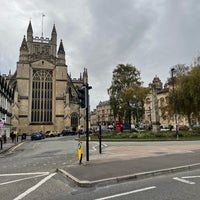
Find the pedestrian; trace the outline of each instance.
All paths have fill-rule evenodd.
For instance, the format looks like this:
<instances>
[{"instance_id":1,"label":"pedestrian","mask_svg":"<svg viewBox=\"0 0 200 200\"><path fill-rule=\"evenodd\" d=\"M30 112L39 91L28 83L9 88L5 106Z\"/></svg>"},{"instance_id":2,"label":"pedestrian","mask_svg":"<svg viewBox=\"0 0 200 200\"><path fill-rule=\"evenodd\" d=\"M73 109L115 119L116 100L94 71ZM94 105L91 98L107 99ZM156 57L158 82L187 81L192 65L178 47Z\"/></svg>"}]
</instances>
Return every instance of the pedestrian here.
<instances>
[{"instance_id":1,"label":"pedestrian","mask_svg":"<svg viewBox=\"0 0 200 200\"><path fill-rule=\"evenodd\" d=\"M120 128L121 134L123 131L123 123L122 125L121 123Z\"/></svg>"},{"instance_id":2,"label":"pedestrian","mask_svg":"<svg viewBox=\"0 0 200 200\"><path fill-rule=\"evenodd\" d=\"M14 131L13 133L14 137L13 135L15 143L19 142L17 141L18 139L17 135L17 131Z\"/></svg>"},{"instance_id":3,"label":"pedestrian","mask_svg":"<svg viewBox=\"0 0 200 200\"><path fill-rule=\"evenodd\" d=\"M15 136L13 132L11 132L10 135L10 137L12 141L12 144L14 142L14 138Z\"/></svg>"},{"instance_id":4,"label":"pedestrian","mask_svg":"<svg viewBox=\"0 0 200 200\"><path fill-rule=\"evenodd\" d=\"M4 130L4 132L2 136L4 143L8 142L7 141L6 130Z\"/></svg>"}]
</instances>

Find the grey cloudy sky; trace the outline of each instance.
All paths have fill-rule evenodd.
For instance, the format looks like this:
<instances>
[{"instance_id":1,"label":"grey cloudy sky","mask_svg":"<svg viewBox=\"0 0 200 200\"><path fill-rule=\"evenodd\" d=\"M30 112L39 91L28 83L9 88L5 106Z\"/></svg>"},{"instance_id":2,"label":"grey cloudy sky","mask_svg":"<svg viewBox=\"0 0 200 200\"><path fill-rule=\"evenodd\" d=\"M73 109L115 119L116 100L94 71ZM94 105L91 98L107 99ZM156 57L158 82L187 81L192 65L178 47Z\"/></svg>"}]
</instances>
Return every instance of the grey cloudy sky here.
<instances>
[{"instance_id":1,"label":"grey cloudy sky","mask_svg":"<svg viewBox=\"0 0 200 200\"><path fill-rule=\"evenodd\" d=\"M164 84L170 75L169 71L171 67L177 64L185 64L190 65L198 54L200 47L200 0L72 0L8 0L0 0L1 4L0 21L0 74L8 73L10 68L13 73L16 69L16 63L19 57L19 50L23 37L26 33L29 21L31 18L34 36L41 36L42 25L42 13L45 14L43 26L44 37L50 37L53 24L55 23L58 36L58 43L62 38L66 54L66 60L68 67L68 72L74 78L78 78L83 70L83 68L87 68L89 76L89 84L93 87L90 93L91 108L94 109L98 103L109 99L107 91L111 84L113 70L119 64L133 64L141 73L141 77L145 87L149 84L157 74Z\"/></svg>"}]
</instances>

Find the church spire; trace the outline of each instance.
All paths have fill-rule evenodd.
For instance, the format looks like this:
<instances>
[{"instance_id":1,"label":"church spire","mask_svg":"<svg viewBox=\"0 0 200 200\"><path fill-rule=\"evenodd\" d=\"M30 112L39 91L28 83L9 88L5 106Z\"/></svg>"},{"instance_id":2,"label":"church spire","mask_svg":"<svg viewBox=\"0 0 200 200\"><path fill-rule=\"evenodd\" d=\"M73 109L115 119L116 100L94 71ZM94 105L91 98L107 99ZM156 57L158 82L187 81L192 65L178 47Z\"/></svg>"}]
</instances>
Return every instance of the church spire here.
<instances>
[{"instance_id":1,"label":"church spire","mask_svg":"<svg viewBox=\"0 0 200 200\"><path fill-rule=\"evenodd\" d=\"M86 84L88 83L88 77L87 68L84 68L83 77L83 83Z\"/></svg>"},{"instance_id":2,"label":"church spire","mask_svg":"<svg viewBox=\"0 0 200 200\"><path fill-rule=\"evenodd\" d=\"M25 34L20 48L20 51L28 51L28 48L25 36Z\"/></svg>"},{"instance_id":3,"label":"church spire","mask_svg":"<svg viewBox=\"0 0 200 200\"><path fill-rule=\"evenodd\" d=\"M56 28L55 27L55 23L53 26L52 32L52 36L53 34L57 35Z\"/></svg>"},{"instance_id":4,"label":"church spire","mask_svg":"<svg viewBox=\"0 0 200 200\"><path fill-rule=\"evenodd\" d=\"M65 53L64 49L63 44L61 39L60 44L58 51L58 54L65 54Z\"/></svg>"},{"instance_id":5,"label":"church spire","mask_svg":"<svg viewBox=\"0 0 200 200\"><path fill-rule=\"evenodd\" d=\"M33 39L33 31L31 21L30 19L27 31L27 41L32 41Z\"/></svg>"},{"instance_id":6,"label":"church spire","mask_svg":"<svg viewBox=\"0 0 200 200\"><path fill-rule=\"evenodd\" d=\"M29 51L27 43L25 36L24 36L20 49L19 61L21 62L25 62L29 59L28 58Z\"/></svg>"},{"instance_id":7,"label":"church spire","mask_svg":"<svg viewBox=\"0 0 200 200\"><path fill-rule=\"evenodd\" d=\"M58 64L65 65L65 52L62 41L61 39L60 43L57 55L58 55L58 61L57 59Z\"/></svg>"},{"instance_id":8,"label":"church spire","mask_svg":"<svg viewBox=\"0 0 200 200\"><path fill-rule=\"evenodd\" d=\"M51 39L52 43L56 44L57 42L57 34L56 30L55 25L54 23L53 28L51 34Z\"/></svg>"}]
</instances>

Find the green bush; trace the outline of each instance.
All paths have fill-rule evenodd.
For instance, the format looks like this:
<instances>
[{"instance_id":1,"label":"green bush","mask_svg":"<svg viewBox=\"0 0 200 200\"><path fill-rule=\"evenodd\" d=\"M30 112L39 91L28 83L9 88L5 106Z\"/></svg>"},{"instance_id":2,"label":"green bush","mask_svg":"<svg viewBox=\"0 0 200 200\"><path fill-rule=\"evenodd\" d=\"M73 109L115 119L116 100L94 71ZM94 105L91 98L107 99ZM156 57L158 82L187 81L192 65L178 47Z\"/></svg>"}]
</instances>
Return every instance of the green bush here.
<instances>
[{"instance_id":1,"label":"green bush","mask_svg":"<svg viewBox=\"0 0 200 200\"><path fill-rule=\"evenodd\" d=\"M110 131L112 132L106 132L102 133L102 139L105 140L113 139L120 140L120 139L125 140L144 139L149 140L153 139L157 140L174 139L176 138L176 131L165 131L157 133L156 134L151 131L130 132L128 131L120 132L114 131ZM179 131L179 137L183 139L186 138L200 138L200 128L196 128L191 131ZM92 140L94 139L97 140L99 139L99 134L95 134L90 136Z\"/></svg>"}]
</instances>

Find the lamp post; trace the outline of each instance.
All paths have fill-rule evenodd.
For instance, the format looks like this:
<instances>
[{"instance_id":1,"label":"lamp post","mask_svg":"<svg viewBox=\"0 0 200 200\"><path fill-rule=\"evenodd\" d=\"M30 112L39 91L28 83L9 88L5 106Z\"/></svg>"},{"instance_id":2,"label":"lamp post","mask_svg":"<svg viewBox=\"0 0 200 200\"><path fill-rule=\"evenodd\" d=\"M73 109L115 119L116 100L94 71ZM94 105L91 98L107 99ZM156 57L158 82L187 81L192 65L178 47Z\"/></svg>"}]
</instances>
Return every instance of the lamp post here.
<instances>
[{"instance_id":1,"label":"lamp post","mask_svg":"<svg viewBox=\"0 0 200 200\"><path fill-rule=\"evenodd\" d=\"M179 139L178 126L177 120L176 107L175 91L175 85L174 76L175 68L172 68L171 71L172 86L173 98L173 109L175 121L176 131L177 141Z\"/></svg>"}]
</instances>

